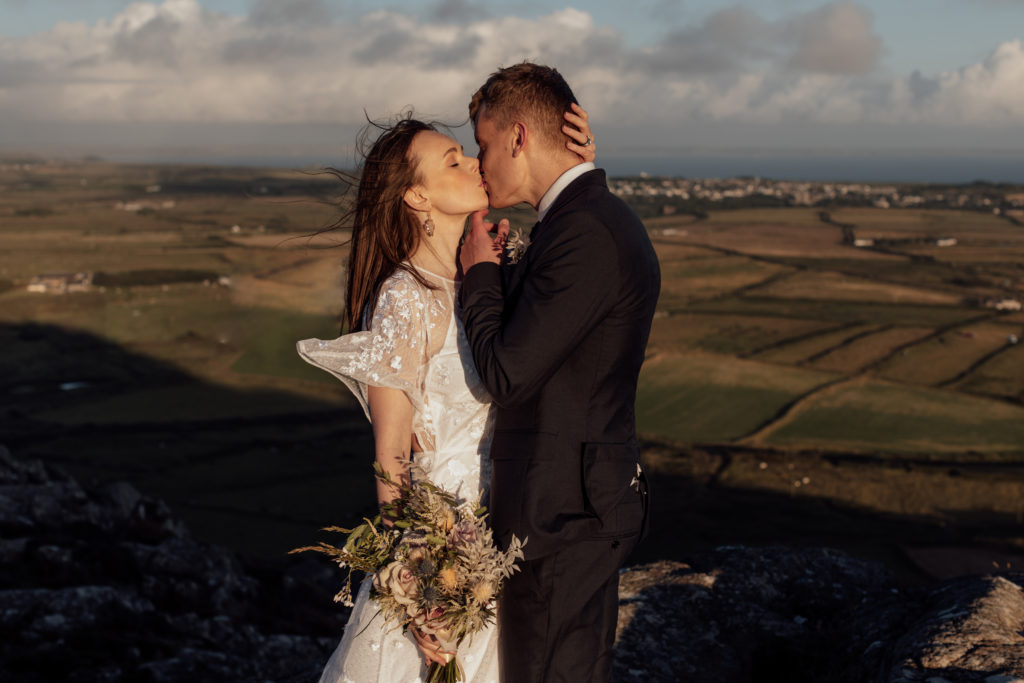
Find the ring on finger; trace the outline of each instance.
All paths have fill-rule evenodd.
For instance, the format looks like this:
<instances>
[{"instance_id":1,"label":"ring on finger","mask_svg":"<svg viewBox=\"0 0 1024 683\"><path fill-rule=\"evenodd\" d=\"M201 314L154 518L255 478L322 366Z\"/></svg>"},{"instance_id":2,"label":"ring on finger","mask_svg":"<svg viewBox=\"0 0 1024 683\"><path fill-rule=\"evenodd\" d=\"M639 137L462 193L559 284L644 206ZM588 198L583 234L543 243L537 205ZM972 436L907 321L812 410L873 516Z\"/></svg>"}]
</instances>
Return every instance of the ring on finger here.
<instances>
[{"instance_id":1,"label":"ring on finger","mask_svg":"<svg viewBox=\"0 0 1024 683\"><path fill-rule=\"evenodd\" d=\"M586 141L582 143L582 146L586 147L591 145L593 141L591 137L587 135Z\"/></svg>"}]
</instances>

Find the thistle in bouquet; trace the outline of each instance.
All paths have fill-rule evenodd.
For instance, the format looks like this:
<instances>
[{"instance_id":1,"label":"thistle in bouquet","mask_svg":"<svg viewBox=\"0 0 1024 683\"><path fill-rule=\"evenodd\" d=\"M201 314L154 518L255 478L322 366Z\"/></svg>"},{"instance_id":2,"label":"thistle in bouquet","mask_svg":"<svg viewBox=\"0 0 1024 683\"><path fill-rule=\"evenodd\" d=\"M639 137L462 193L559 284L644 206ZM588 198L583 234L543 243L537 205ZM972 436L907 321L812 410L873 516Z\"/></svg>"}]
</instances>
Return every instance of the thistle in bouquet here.
<instances>
[{"instance_id":1,"label":"thistle in bouquet","mask_svg":"<svg viewBox=\"0 0 1024 683\"><path fill-rule=\"evenodd\" d=\"M349 534L343 547L338 547L325 543L292 551L312 550L326 554L348 572L344 586L334 599L351 605L351 577L354 569L373 574L371 596L377 603L387 623L435 637L444 651L457 653L458 645L494 622L496 602L503 582L517 570L516 561L523 558L522 542L514 536L506 551L498 550L486 521L486 510L476 501L471 504L436 486L414 465L412 483L396 482L375 463L376 476L396 490L397 498L381 506L381 514L352 529L331 527L326 530ZM445 664L431 664L428 674L427 683L462 681L464 676L457 654Z\"/></svg>"}]
</instances>

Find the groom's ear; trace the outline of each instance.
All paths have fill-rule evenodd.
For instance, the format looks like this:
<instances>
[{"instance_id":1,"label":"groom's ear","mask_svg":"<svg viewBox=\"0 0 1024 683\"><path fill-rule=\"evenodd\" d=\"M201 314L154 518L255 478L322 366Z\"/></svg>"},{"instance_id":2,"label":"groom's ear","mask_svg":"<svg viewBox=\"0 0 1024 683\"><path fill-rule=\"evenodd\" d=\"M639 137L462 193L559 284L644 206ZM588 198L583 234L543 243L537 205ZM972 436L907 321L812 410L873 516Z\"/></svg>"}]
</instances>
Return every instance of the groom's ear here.
<instances>
[{"instance_id":1,"label":"groom's ear","mask_svg":"<svg viewBox=\"0 0 1024 683\"><path fill-rule=\"evenodd\" d=\"M511 126L511 135L512 155L515 159L524 149L529 139L529 130L525 123L517 121Z\"/></svg>"},{"instance_id":2,"label":"groom's ear","mask_svg":"<svg viewBox=\"0 0 1024 683\"><path fill-rule=\"evenodd\" d=\"M415 185L406 190L403 196L403 200L407 206L416 211L425 212L430 210L431 206L429 198L425 195L425 189L420 185Z\"/></svg>"}]
</instances>

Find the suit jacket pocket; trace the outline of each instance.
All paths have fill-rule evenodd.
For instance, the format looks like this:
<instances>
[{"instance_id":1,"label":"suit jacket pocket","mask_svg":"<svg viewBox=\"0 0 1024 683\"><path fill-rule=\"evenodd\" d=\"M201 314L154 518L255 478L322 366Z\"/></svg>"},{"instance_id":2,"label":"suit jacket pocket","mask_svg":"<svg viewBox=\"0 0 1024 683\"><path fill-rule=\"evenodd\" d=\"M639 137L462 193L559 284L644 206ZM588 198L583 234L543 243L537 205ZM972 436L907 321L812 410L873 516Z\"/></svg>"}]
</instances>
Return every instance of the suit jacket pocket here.
<instances>
[{"instance_id":1,"label":"suit jacket pocket","mask_svg":"<svg viewBox=\"0 0 1024 683\"><path fill-rule=\"evenodd\" d=\"M597 536L606 537L626 536L639 533L643 522L644 513L642 497L636 484L637 470L640 459L638 446L634 443L585 443L583 458L583 479L587 511L595 515L601 523Z\"/></svg>"}]
</instances>

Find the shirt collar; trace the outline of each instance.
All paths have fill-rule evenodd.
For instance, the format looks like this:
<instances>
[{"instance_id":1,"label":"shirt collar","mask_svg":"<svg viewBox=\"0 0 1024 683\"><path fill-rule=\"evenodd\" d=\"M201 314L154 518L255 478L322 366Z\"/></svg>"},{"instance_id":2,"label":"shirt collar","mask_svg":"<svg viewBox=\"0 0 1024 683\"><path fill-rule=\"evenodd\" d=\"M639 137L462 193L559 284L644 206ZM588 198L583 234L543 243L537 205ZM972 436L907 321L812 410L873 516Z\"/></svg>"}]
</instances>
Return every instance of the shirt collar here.
<instances>
[{"instance_id":1,"label":"shirt collar","mask_svg":"<svg viewBox=\"0 0 1024 683\"><path fill-rule=\"evenodd\" d=\"M583 174L597 168L593 162L582 162L566 171L553 183L542 197L538 205L538 222L543 221L547 213L559 195L570 183Z\"/></svg>"}]
</instances>

